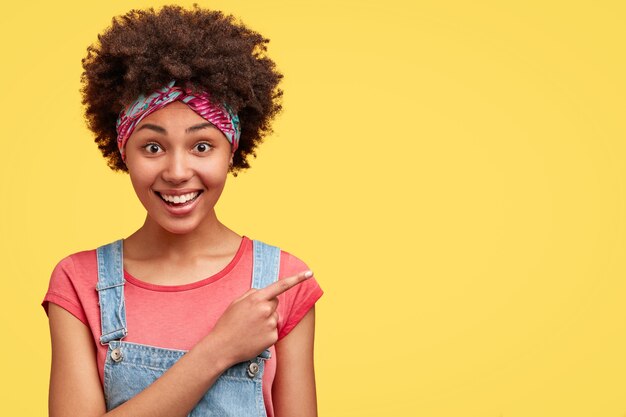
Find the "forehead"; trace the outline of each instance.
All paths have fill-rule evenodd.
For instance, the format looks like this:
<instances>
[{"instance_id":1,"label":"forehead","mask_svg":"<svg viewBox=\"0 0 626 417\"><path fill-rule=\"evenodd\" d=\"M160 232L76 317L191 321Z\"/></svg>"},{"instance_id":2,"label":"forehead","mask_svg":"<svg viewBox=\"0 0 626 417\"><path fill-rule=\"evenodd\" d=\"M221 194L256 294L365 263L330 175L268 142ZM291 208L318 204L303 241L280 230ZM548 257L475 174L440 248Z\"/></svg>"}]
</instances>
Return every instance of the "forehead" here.
<instances>
[{"instance_id":1,"label":"forehead","mask_svg":"<svg viewBox=\"0 0 626 417\"><path fill-rule=\"evenodd\" d=\"M188 106L180 101L175 101L168 104L164 107L155 111L144 118L141 121L137 126L138 127L146 123L153 123L161 125L168 125L172 126L181 125L189 125L201 123L206 121L205 119L195 112Z\"/></svg>"}]
</instances>

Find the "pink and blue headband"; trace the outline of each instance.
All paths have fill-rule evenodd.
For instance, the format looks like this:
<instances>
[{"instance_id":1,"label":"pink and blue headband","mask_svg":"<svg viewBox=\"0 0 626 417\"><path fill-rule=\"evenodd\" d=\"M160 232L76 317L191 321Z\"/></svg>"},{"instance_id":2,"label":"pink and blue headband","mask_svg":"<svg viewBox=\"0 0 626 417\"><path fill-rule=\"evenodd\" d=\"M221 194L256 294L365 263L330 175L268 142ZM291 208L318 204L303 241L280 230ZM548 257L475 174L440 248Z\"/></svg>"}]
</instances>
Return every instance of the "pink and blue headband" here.
<instances>
[{"instance_id":1,"label":"pink and blue headband","mask_svg":"<svg viewBox=\"0 0 626 417\"><path fill-rule=\"evenodd\" d=\"M117 137L117 144L122 158L125 162L125 145L137 125L143 118L173 102L179 100L186 104L195 112L212 124L224 134L232 146L232 154L237 149L241 132L239 119L226 104L218 104L211 101L207 92L193 92L174 85L176 81L171 81L168 85L154 92L148 96L141 95L120 113L116 123Z\"/></svg>"}]
</instances>

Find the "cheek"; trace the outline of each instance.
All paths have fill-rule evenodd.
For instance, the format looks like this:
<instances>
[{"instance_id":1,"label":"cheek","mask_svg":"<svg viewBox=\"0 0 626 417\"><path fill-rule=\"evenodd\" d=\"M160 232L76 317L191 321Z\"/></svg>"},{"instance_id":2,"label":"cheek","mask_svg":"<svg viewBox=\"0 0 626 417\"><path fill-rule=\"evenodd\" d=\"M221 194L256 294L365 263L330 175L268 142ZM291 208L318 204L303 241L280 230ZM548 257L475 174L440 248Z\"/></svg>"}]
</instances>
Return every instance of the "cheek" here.
<instances>
[{"instance_id":1,"label":"cheek","mask_svg":"<svg viewBox=\"0 0 626 417\"><path fill-rule=\"evenodd\" d=\"M145 194L151 192L149 187L153 184L152 176L146 172L142 172L140 175L136 174L129 170L130 177L131 183L134 189L136 194L140 197Z\"/></svg>"},{"instance_id":2,"label":"cheek","mask_svg":"<svg viewBox=\"0 0 626 417\"><path fill-rule=\"evenodd\" d=\"M221 159L217 162L214 162L209 166L198 167L198 172L202 172L201 177L202 175L203 180L207 185L210 184L216 185L223 184L226 180L229 168L228 159Z\"/></svg>"},{"instance_id":3,"label":"cheek","mask_svg":"<svg viewBox=\"0 0 626 417\"><path fill-rule=\"evenodd\" d=\"M208 188L220 188L224 186L226 179L225 173L221 172L212 172L214 173L204 175L203 181Z\"/></svg>"}]
</instances>

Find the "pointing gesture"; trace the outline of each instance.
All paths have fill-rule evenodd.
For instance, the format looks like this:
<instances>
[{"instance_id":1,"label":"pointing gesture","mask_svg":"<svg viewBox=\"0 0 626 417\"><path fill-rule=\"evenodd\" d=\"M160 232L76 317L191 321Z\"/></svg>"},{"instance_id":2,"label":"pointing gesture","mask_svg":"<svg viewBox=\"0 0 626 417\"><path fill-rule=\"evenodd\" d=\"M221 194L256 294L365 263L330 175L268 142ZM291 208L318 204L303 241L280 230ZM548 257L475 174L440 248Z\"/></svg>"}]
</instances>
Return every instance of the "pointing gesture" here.
<instances>
[{"instance_id":1,"label":"pointing gesture","mask_svg":"<svg viewBox=\"0 0 626 417\"><path fill-rule=\"evenodd\" d=\"M256 291L257 296L265 299L270 300L274 298L293 287L299 284L309 278L313 276L312 271L305 271L293 276L279 280L268 286L262 289Z\"/></svg>"},{"instance_id":2,"label":"pointing gesture","mask_svg":"<svg viewBox=\"0 0 626 417\"><path fill-rule=\"evenodd\" d=\"M232 302L219 319L211 332L207 337L211 337L219 343L224 344L223 353L227 351L229 366L253 358L278 340L277 326L279 317L276 309L278 305L278 296L290 289L300 284L313 276L312 271L304 271L296 275L281 279L262 289L250 289L240 297Z\"/></svg>"}]
</instances>

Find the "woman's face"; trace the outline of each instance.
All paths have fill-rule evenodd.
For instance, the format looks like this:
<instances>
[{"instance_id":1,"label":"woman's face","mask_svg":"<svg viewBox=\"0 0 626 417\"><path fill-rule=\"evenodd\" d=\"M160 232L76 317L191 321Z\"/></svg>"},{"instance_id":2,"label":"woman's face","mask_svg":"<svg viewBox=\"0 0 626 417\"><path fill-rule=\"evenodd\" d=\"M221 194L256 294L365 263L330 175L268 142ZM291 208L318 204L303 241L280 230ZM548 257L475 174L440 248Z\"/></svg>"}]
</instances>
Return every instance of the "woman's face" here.
<instances>
[{"instance_id":1,"label":"woman's face","mask_svg":"<svg viewBox=\"0 0 626 417\"><path fill-rule=\"evenodd\" d=\"M126 163L135 192L148 213L148 217L169 232L179 234L189 233L205 222L215 221L214 207L221 194L224 187L230 162L232 163L231 146L224 134L182 102L176 101L144 118L135 128L126 145Z\"/></svg>"}]
</instances>

